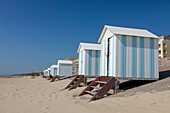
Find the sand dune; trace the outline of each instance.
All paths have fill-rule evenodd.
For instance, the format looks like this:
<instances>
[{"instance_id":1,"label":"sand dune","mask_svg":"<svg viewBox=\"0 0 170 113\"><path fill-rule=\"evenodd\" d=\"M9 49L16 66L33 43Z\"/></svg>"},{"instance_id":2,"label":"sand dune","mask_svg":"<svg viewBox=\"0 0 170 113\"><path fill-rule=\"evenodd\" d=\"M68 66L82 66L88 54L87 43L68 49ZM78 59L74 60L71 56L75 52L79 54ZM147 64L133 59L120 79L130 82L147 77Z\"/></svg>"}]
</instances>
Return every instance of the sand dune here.
<instances>
[{"instance_id":1,"label":"sand dune","mask_svg":"<svg viewBox=\"0 0 170 113\"><path fill-rule=\"evenodd\" d=\"M160 81L160 83L154 83L150 84L150 86L142 86L138 88L132 89L119 94L110 96L90 103L88 101L91 96L87 95L80 97L76 96L85 88L78 88L74 90L70 91L65 90L61 91L70 81L70 79L51 83L50 82L40 77L33 79L29 77L24 77L22 78L0 78L0 113L153 113L170 113L170 91L169 87L170 83L169 84L170 79L166 79L166 82ZM157 89L162 82L165 83L166 90L153 90L155 91L147 90L143 90L149 88Z\"/></svg>"}]
</instances>

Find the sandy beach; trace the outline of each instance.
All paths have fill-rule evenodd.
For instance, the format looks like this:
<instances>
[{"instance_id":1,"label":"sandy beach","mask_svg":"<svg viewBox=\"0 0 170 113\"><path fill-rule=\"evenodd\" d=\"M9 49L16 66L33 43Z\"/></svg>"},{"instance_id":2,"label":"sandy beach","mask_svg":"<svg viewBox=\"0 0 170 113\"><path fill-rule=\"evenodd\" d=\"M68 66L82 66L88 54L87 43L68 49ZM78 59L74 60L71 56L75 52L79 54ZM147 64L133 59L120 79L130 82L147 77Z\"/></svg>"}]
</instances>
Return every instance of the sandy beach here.
<instances>
[{"instance_id":1,"label":"sandy beach","mask_svg":"<svg viewBox=\"0 0 170 113\"><path fill-rule=\"evenodd\" d=\"M136 88L114 95L109 96L99 100L95 101L89 103L88 101L91 96L87 95L80 97L76 96L85 88L83 87L79 88L70 91L64 90L60 91L72 80L68 79L51 83L48 81L40 77L35 78L27 77L17 77L15 78L0 78L0 113L170 113L170 78L160 81L156 83L152 83ZM160 84L165 84L163 85Z\"/></svg>"}]
</instances>

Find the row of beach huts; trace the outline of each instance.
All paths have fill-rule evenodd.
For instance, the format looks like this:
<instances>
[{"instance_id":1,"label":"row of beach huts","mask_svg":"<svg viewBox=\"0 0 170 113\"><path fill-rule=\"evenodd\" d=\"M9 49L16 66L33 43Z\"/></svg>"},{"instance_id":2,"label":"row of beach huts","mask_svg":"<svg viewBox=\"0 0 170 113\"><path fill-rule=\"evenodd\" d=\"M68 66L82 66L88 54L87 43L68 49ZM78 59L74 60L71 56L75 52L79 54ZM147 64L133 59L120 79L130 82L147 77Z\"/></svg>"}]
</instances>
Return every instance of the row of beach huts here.
<instances>
[{"instance_id":1,"label":"row of beach huts","mask_svg":"<svg viewBox=\"0 0 170 113\"><path fill-rule=\"evenodd\" d=\"M119 27L105 25L99 38L97 43L80 43L78 48L79 60L79 64L78 75L73 75L72 65L73 65L72 61L64 60L58 60L57 65L53 65L47 69L43 71L44 76L51 76L55 78L59 79L61 77L68 77L73 76L74 78L71 83L66 86L66 89L69 88L69 90L77 88L83 81L87 86L80 94L80 95L88 94L92 95L91 100L95 100L101 98L111 89L115 89L118 83L118 80L124 79L129 80L159 80L158 57L158 45L159 37L147 30L143 29L139 29ZM88 86L86 83L88 78L95 78ZM99 89L94 92L95 89Z\"/></svg>"}]
</instances>

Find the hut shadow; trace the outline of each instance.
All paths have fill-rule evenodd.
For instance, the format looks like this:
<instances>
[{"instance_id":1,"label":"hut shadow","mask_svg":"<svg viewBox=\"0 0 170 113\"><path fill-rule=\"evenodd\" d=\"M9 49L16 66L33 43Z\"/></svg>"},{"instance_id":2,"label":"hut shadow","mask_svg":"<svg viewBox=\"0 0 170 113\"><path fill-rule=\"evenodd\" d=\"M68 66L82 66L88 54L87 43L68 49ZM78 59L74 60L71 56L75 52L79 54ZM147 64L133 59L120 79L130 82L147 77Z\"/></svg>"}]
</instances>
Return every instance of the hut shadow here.
<instances>
[{"instance_id":1,"label":"hut shadow","mask_svg":"<svg viewBox=\"0 0 170 113\"><path fill-rule=\"evenodd\" d=\"M167 71L160 71L159 74L159 80L160 80L170 77L170 70L165 70Z\"/></svg>"},{"instance_id":2,"label":"hut shadow","mask_svg":"<svg viewBox=\"0 0 170 113\"><path fill-rule=\"evenodd\" d=\"M156 82L156 80L130 80L128 81L127 81L120 83L119 88L121 90L126 90L130 89L144 85L154 82ZM162 80L166 78L170 77L170 70L165 70L167 71L163 71L159 72L159 80Z\"/></svg>"},{"instance_id":3,"label":"hut shadow","mask_svg":"<svg viewBox=\"0 0 170 113\"><path fill-rule=\"evenodd\" d=\"M119 84L119 89L122 90L126 90L130 89L144 85L150 83L155 82L155 80L128 80L130 81L123 82Z\"/></svg>"}]
</instances>

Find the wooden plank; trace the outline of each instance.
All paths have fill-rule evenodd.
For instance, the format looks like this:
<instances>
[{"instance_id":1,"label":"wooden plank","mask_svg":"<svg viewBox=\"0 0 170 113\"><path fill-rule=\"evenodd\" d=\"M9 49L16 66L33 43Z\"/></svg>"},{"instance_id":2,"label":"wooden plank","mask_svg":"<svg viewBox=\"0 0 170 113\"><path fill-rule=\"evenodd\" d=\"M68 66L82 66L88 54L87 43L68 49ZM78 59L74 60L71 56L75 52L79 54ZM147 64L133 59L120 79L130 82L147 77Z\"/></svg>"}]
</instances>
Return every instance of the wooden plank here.
<instances>
[{"instance_id":1,"label":"wooden plank","mask_svg":"<svg viewBox=\"0 0 170 113\"><path fill-rule=\"evenodd\" d=\"M114 87L115 83L115 78L109 78L111 79L107 81L107 84L103 85L101 89L99 90L98 91L90 100L91 101L99 99L104 97L105 93L106 95L108 91Z\"/></svg>"},{"instance_id":2,"label":"wooden plank","mask_svg":"<svg viewBox=\"0 0 170 113\"><path fill-rule=\"evenodd\" d=\"M90 86L94 86L98 85L94 82L99 80L99 77L97 77L94 81L83 90L79 95L80 96L84 95L85 94L87 93L84 91L90 91L94 89Z\"/></svg>"},{"instance_id":3,"label":"wooden plank","mask_svg":"<svg viewBox=\"0 0 170 113\"><path fill-rule=\"evenodd\" d=\"M87 93L93 96L95 95L95 93L91 91L85 91L85 93Z\"/></svg>"},{"instance_id":4,"label":"wooden plank","mask_svg":"<svg viewBox=\"0 0 170 113\"><path fill-rule=\"evenodd\" d=\"M73 80L73 84L71 84L72 86L68 89L71 90L76 88L82 83L84 83L84 77L85 76L81 75L79 76L78 76ZM78 81L76 78L79 78Z\"/></svg>"},{"instance_id":5,"label":"wooden plank","mask_svg":"<svg viewBox=\"0 0 170 113\"><path fill-rule=\"evenodd\" d=\"M90 86L91 88L96 89L101 89L98 87L94 86Z\"/></svg>"},{"instance_id":6,"label":"wooden plank","mask_svg":"<svg viewBox=\"0 0 170 113\"><path fill-rule=\"evenodd\" d=\"M102 84L106 84L108 82L100 81L94 81L97 83Z\"/></svg>"}]
</instances>

